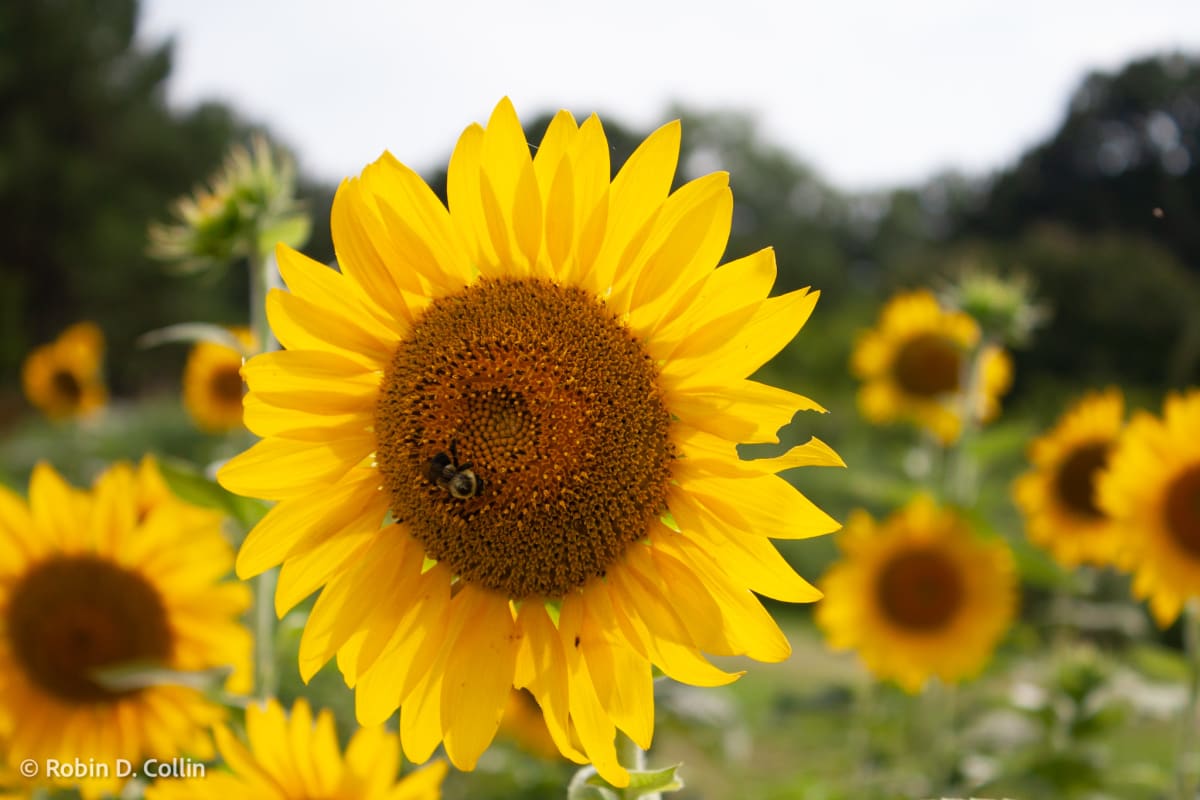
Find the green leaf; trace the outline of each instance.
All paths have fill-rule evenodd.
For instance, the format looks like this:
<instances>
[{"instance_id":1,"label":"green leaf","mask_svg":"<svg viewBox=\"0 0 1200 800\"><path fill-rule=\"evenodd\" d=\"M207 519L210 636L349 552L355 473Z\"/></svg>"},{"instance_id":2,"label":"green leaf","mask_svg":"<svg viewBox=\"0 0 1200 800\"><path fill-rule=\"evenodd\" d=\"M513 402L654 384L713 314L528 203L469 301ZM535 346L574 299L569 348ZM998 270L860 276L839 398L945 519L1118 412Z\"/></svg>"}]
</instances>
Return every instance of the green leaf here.
<instances>
[{"instance_id":1,"label":"green leaf","mask_svg":"<svg viewBox=\"0 0 1200 800\"><path fill-rule=\"evenodd\" d=\"M678 791L684 787L684 783L676 773L681 765L677 764L669 767L657 770L630 770L630 785L622 791L625 798L639 798L654 794Z\"/></svg>"},{"instance_id":2,"label":"green leaf","mask_svg":"<svg viewBox=\"0 0 1200 800\"><path fill-rule=\"evenodd\" d=\"M227 347L248 356L241 341L225 327L206 323L181 323L149 331L137 339L138 347L149 348L168 343L180 342L193 343L205 341Z\"/></svg>"},{"instance_id":3,"label":"green leaf","mask_svg":"<svg viewBox=\"0 0 1200 800\"><path fill-rule=\"evenodd\" d=\"M158 664L138 663L130 663L116 666L99 668L91 672L91 676L104 688L117 692L128 691L158 686L180 686L197 690L204 693L211 693L219 690L233 670L229 667L215 667L210 669L189 671L169 669Z\"/></svg>"},{"instance_id":4,"label":"green leaf","mask_svg":"<svg viewBox=\"0 0 1200 800\"><path fill-rule=\"evenodd\" d=\"M276 244L281 242L289 247L298 248L304 244L309 238L311 226L309 216L302 214L298 214L293 216L284 218L272 224L260 233L257 244L259 253L265 256L274 253Z\"/></svg>"},{"instance_id":5,"label":"green leaf","mask_svg":"<svg viewBox=\"0 0 1200 800\"><path fill-rule=\"evenodd\" d=\"M654 770L629 770L630 782L628 786L623 788L614 788L598 774L593 767L584 767L575 774L568 788L568 800L635 800L639 798L646 798L680 790L685 785L677 773L680 765L676 764L666 768Z\"/></svg>"},{"instance_id":6,"label":"green leaf","mask_svg":"<svg viewBox=\"0 0 1200 800\"><path fill-rule=\"evenodd\" d=\"M199 506L216 509L232 517L244 531L249 531L265 514L270 507L260 500L238 496L227 491L214 480L208 477L196 466L184 461L175 459L162 459L159 464L161 474L172 492L182 500Z\"/></svg>"}]
</instances>

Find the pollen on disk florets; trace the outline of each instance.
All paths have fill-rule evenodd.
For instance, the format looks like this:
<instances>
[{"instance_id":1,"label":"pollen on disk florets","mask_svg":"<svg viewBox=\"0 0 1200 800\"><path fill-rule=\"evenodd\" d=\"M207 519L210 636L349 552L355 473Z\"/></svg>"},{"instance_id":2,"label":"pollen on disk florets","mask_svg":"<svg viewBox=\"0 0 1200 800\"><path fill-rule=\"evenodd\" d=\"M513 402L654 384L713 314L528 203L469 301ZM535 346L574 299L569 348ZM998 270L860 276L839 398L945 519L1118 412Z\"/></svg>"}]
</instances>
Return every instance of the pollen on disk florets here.
<instances>
[{"instance_id":1,"label":"pollen on disk florets","mask_svg":"<svg viewBox=\"0 0 1200 800\"><path fill-rule=\"evenodd\" d=\"M664 509L673 452L669 437L670 416L659 394L657 368L641 344L603 302L583 290L536 279L484 279L456 294L434 300L398 347L382 383L376 412L377 458L395 517L406 523L430 557L447 563L462 579L515 597L560 597L606 571L632 542L645 537L649 520ZM482 488L463 497L430 476L430 464L439 458L453 471L470 471Z\"/></svg>"}]
</instances>

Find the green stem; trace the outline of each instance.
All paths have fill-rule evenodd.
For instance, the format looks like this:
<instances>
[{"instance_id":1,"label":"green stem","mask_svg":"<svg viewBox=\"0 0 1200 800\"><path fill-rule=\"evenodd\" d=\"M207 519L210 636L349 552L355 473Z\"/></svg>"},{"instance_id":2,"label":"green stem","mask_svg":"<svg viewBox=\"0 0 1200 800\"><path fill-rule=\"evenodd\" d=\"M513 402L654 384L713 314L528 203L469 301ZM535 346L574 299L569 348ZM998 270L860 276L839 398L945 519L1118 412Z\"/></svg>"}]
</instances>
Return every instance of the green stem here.
<instances>
[{"instance_id":1,"label":"green stem","mask_svg":"<svg viewBox=\"0 0 1200 800\"><path fill-rule=\"evenodd\" d=\"M616 743L618 760L620 764L630 771L641 771L646 769L646 752L626 734L618 729ZM645 800L661 800L661 794L656 792L640 796Z\"/></svg>"},{"instance_id":2,"label":"green stem","mask_svg":"<svg viewBox=\"0 0 1200 800\"><path fill-rule=\"evenodd\" d=\"M255 677L256 695L264 699L275 696L278 686L278 677L275 662L275 631L276 617L273 600L277 579L277 570L271 569L256 578L254 600ZM278 271L273 253L252 251L253 255L248 260L250 291L250 324L257 351L263 353L277 349L277 343L272 334L266 315L266 297L269 290L280 284Z\"/></svg>"},{"instance_id":3,"label":"green stem","mask_svg":"<svg viewBox=\"0 0 1200 800\"><path fill-rule=\"evenodd\" d=\"M959 410L961 421L960 434L948 456L949 468L945 487L948 499L964 507L971 507L976 499L977 483L976 465L969 454L969 444L980 428L979 409L984 389L983 372L984 355L991 344L990 340L983 339L964 366L960 383Z\"/></svg>"},{"instance_id":4,"label":"green stem","mask_svg":"<svg viewBox=\"0 0 1200 800\"><path fill-rule=\"evenodd\" d=\"M1178 800L1195 800L1197 789L1197 766L1200 761L1196 738L1197 726L1197 712L1200 705L1200 610L1194 600L1185 605L1183 616L1183 631L1185 652L1189 667L1189 677L1187 701L1183 710L1180 728L1178 755L1176 759L1176 779Z\"/></svg>"}]
</instances>

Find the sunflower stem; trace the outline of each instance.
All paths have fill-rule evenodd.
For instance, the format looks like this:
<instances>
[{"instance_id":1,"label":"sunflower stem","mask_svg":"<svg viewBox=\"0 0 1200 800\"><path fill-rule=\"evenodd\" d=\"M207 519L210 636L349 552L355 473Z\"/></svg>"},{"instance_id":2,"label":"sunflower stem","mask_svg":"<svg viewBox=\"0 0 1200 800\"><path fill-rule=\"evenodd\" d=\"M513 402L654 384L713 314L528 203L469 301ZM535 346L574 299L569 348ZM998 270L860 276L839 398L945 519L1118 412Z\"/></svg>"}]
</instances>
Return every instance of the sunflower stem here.
<instances>
[{"instance_id":1,"label":"sunflower stem","mask_svg":"<svg viewBox=\"0 0 1200 800\"><path fill-rule=\"evenodd\" d=\"M962 389L959 397L961 424L959 436L948 457L948 470L945 490L949 500L965 508L973 506L977 492L977 467L969 452L970 443L980 428L978 413L982 398L983 386L983 361L991 343L986 337L981 341L965 364L960 382Z\"/></svg>"},{"instance_id":2,"label":"sunflower stem","mask_svg":"<svg viewBox=\"0 0 1200 800\"><path fill-rule=\"evenodd\" d=\"M1180 727L1178 756L1176 760L1176 780L1178 800L1195 800L1197 789L1197 768L1200 764L1200 751L1197 747L1197 712L1200 707L1200 609L1193 599L1185 606L1183 616L1183 633L1185 653L1189 666L1189 677L1187 701L1183 710Z\"/></svg>"},{"instance_id":3,"label":"sunflower stem","mask_svg":"<svg viewBox=\"0 0 1200 800\"><path fill-rule=\"evenodd\" d=\"M618 729L616 743L618 760L620 764L630 771L641 771L646 769L646 752L626 734ZM648 800L661 800L661 794L655 793L642 796Z\"/></svg>"}]
</instances>

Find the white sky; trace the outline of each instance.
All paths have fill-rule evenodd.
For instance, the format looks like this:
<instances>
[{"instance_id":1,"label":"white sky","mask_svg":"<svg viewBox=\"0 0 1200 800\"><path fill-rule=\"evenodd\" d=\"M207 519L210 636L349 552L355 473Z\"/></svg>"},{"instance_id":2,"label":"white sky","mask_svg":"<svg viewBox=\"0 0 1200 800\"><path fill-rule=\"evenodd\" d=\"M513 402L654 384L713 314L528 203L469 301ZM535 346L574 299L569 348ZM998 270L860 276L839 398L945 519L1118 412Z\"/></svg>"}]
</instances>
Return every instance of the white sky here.
<instances>
[{"instance_id":1,"label":"white sky","mask_svg":"<svg viewBox=\"0 0 1200 800\"><path fill-rule=\"evenodd\" d=\"M866 189L917 181L949 166L977 174L1003 166L1056 127L1071 92L1090 68L1116 68L1131 58L1170 48L1200 52L1200 2L1194 0L833 0L662 1L440 0L280 0L144 0L140 34L146 42L176 37L175 64L168 89L172 104L189 105L203 99L227 100L251 121L263 123L297 151L303 171L330 182L357 172L386 148L419 171L444 163L460 131L473 120L483 122L500 96L509 95L523 118L564 107L641 127L661 121L671 100L706 109L741 109L757 115L768 137L805 159L841 189Z\"/></svg>"}]
</instances>

